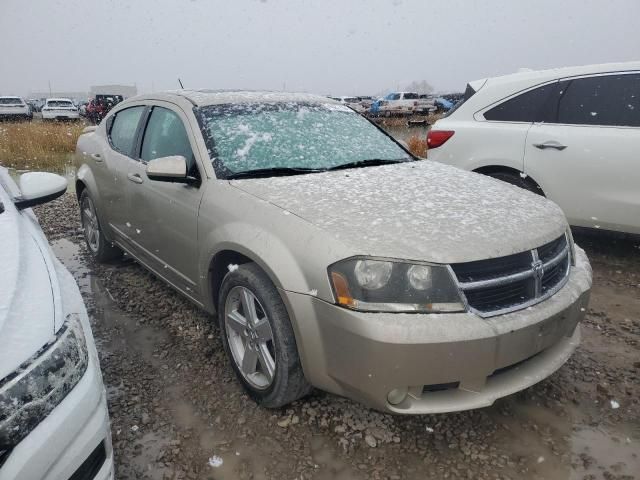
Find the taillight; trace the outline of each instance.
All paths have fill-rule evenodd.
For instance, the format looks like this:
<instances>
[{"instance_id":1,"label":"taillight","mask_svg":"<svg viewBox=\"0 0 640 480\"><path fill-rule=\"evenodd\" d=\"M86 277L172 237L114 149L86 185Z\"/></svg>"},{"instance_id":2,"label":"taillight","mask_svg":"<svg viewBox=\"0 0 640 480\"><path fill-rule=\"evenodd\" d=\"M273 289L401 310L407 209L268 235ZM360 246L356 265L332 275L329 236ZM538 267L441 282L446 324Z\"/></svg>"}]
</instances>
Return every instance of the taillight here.
<instances>
[{"instance_id":1,"label":"taillight","mask_svg":"<svg viewBox=\"0 0 640 480\"><path fill-rule=\"evenodd\" d=\"M453 136L455 132L450 130L429 130L427 137L427 142L428 148L436 148L444 144L447 140Z\"/></svg>"}]
</instances>

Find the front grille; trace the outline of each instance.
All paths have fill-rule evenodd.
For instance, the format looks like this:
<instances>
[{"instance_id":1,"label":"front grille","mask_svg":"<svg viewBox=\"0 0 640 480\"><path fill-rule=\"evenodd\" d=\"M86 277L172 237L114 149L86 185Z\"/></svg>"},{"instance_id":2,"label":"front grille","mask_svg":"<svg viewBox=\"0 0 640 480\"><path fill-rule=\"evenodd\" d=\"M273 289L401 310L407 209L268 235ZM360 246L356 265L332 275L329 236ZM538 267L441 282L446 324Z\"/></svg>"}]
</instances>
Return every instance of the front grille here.
<instances>
[{"instance_id":1,"label":"front grille","mask_svg":"<svg viewBox=\"0 0 640 480\"><path fill-rule=\"evenodd\" d=\"M461 290L465 296L469 306L482 316L489 316L524 308L545 299L559 289L564 283L568 275L570 266L570 248L565 234L536 249L498 258L451 265Z\"/></svg>"}]
</instances>

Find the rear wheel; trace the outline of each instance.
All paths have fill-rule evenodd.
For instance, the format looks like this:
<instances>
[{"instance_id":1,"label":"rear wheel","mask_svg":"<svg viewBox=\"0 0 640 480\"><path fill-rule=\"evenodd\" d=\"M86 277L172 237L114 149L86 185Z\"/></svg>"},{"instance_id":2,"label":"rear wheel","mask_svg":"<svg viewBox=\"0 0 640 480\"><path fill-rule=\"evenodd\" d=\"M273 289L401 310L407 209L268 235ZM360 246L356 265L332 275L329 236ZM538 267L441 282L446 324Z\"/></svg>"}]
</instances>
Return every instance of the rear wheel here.
<instances>
[{"instance_id":1,"label":"rear wheel","mask_svg":"<svg viewBox=\"0 0 640 480\"><path fill-rule=\"evenodd\" d=\"M251 397L264 407L278 408L297 400L311 391L311 387L305 379L300 361L293 331L287 311L277 290L265 273L255 263L248 263L227 274L223 280L218 301L218 316L224 347L237 377Z\"/></svg>"},{"instance_id":2,"label":"rear wheel","mask_svg":"<svg viewBox=\"0 0 640 480\"><path fill-rule=\"evenodd\" d=\"M531 192L544 196L544 193L540 187L532 180L528 177L513 173L509 172L493 172L485 174L491 177L505 182L519 187Z\"/></svg>"},{"instance_id":3,"label":"rear wheel","mask_svg":"<svg viewBox=\"0 0 640 480\"><path fill-rule=\"evenodd\" d=\"M80 201L81 221L85 239L90 253L98 262L105 262L117 259L122 256L122 251L105 238L100 225L95 204L85 188L80 197Z\"/></svg>"}]
</instances>

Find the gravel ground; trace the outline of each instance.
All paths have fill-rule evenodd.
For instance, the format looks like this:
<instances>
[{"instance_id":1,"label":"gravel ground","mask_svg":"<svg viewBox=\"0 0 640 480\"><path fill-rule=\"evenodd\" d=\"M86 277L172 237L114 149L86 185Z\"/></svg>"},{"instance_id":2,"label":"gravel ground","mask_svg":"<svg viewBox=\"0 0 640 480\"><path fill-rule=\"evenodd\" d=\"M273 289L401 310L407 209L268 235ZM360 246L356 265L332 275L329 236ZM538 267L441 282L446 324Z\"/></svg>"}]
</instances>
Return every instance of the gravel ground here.
<instances>
[{"instance_id":1,"label":"gravel ground","mask_svg":"<svg viewBox=\"0 0 640 480\"><path fill-rule=\"evenodd\" d=\"M583 343L569 362L550 378L525 391L496 402L492 407L463 413L407 417L377 413L349 400L318 392L282 410L259 409L236 383L212 319L131 260L111 265L96 265L88 256L81 236L75 196L68 194L36 211L56 253L77 279L91 316L109 401L118 478L199 479L524 479L640 479L640 240L613 239L603 235L576 235L576 241L587 250L595 271L591 305L583 328Z\"/></svg>"}]
</instances>

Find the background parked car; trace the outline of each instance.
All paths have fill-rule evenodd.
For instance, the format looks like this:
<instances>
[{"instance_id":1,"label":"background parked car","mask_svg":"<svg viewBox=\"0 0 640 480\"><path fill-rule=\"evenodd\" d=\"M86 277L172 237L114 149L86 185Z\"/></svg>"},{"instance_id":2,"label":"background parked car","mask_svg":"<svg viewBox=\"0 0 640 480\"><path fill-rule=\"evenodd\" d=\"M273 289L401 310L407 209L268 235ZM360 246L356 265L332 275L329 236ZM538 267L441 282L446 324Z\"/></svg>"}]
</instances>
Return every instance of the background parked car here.
<instances>
[{"instance_id":1,"label":"background parked car","mask_svg":"<svg viewBox=\"0 0 640 480\"><path fill-rule=\"evenodd\" d=\"M85 115L93 124L99 124L111 109L123 100L123 96L119 95L107 95L99 94L89 100L85 109Z\"/></svg>"},{"instance_id":2,"label":"background parked car","mask_svg":"<svg viewBox=\"0 0 640 480\"><path fill-rule=\"evenodd\" d=\"M486 174L543 195L557 203L564 211L572 225L640 234L640 165L637 158L640 147L640 61L526 72L475 81L468 84L464 101L446 117L436 122L428 135L429 158Z\"/></svg>"},{"instance_id":3,"label":"background parked car","mask_svg":"<svg viewBox=\"0 0 640 480\"><path fill-rule=\"evenodd\" d=\"M80 118L78 109L70 99L66 98L48 98L45 103L42 109L42 116L43 120L77 120Z\"/></svg>"},{"instance_id":4,"label":"background parked car","mask_svg":"<svg viewBox=\"0 0 640 480\"><path fill-rule=\"evenodd\" d=\"M20 121L21 120L32 120L33 114L31 108L21 97L15 96L0 96L0 120Z\"/></svg>"},{"instance_id":5,"label":"background parked car","mask_svg":"<svg viewBox=\"0 0 640 480\"><path fill-rule=\"evenodd\" d=\"M373 102L370 110L373 115L389 116L398 115L410 115L415 113L418 109L420 98L419 94L414 92L393 92Z\"/></svg>"},{"instance_id":6,"label":"background parked car","mask_svg":"<svg viewBox=\"0 0 640 480\"><path fill-rule=\"evenodd\" d=\"M32 172L23 174L16 185L5 168L0 167L0 264L2 268L0 279L0 480L79 479L109 480L113 478L113 460L110 429L105 393L97 354L85 306L74 279L53 254L35 216L29 207L44 203L64 193L67 184L64 178L50 173Z\"/></svg>"}]
</instances>

